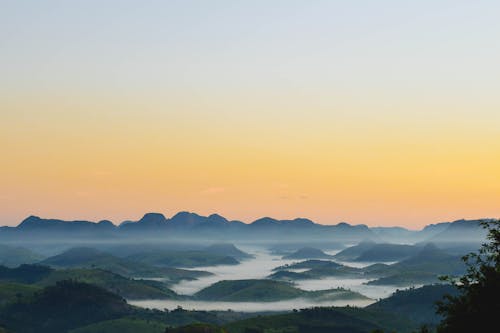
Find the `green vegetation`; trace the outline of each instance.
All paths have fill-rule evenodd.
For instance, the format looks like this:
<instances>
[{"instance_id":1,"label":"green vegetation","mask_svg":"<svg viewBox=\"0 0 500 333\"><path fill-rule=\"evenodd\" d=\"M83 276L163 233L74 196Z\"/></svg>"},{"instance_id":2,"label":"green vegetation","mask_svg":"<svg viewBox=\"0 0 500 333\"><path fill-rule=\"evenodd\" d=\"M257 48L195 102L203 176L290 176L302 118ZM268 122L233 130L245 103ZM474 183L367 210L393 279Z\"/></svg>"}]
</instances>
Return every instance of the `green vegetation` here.
<instances>
[{"instance_id":1,"label":"green vegetation","mask_svg":"<svg viewBox=\"0 0 500 333\"><path fill-rule=\"evenodd\" d=\"M370 281L365 284L370 285L384 285L403 286L401 287L421 284L425 284L423 285L438 283L439 281L439 275L434 273L428 272L411 272L403 272L374 280Z\"/></svg>"},{"instance_id":2,"label":"green vegetation","mask_svg":"<svg viewBox=\"0 0 500 333\"><path fill-rule=\"evenodd\" d=\"M69 331L69 333L165 333L165 324L161 322L134 318L121 318L112 320L104 321L92 324L79 328Z\"/></svg>"},{"instance_id":3,"label":"green vegetation","mask_svg":"<svg viewBox=\"0 0 500 333\"><path fill-rule=\"evenodd\" d=\"M226 332L223 328L213 325L205 324L201 324L197 323L197 324L186 325L186 326L174 328L168 328L163 332L168 333L226 333Z\"/></svg>"},{"instance_id":4,"label":"green vegetation","mask_svg":"<svg viewBox=\"0 0 500 333\"><path fill-rule=\"evenodd\" d=\"M307 291L299 289L287 282L268 280L227 280L220 281L202 290L195 294L196 298L202 300L237 302L266 302L292 299L301 297L322 300L355 299L369 299L358 293L343 289L335 289L315 291Z\"/></svg>"},{"instance_id":5,"label":"green vegetation","mask_svg":"<svg viewBox=\"0 0 500 333\"><path fill-rule=\"evenodd\" d=\"M136 280L124 277L111 272L99 269L68 269L64 270L55 270L48 276L36 283L41 286L47 286L55 284L58 281L70 279L95 285L117 294L128 299L177 299L181 297L167 287L164 283L148 280Z\"/></svg>"},{"instance_id":6,"label":"green vegetation","mask_svg":"<svg viewBox=\"0 0 500 333\"><path fill-rule=\"evenodd\" d=\"M291 313L277 315L263 316L238 321L225 325L228 332L235 333L298 333L303 332L326 333L368 333L377 329L381 330L394 331L401 333L411 332L416 326L411 322L399 316L377 311L368 310L350 307L338 308L321 307L323 308L317 308L305 309Z\"/></svg>"},{"instance_id":7,"label":"green vegetation","mask_svg":"<svg viewBox=\"0 0 500 333\"><path fill-rule=\"evenodd\" d=\"M324 259L333 258L333 256L329 255L318 249L310 247L304 247L291 254L284 256L283 259Z\"/></svg>"},{"instance_id":8,"label":"green vegetation","mask_svg":"<svg viewBox=\"0 0 500 333\"><path fill-rule=\"evenodd\" d=\"M0 282L0 306L4 305L7 303L30 297L37 291L42 289L36 286L16 283L8 283L10 282L4 283Z\"/></svg>"},{"instance_id":9,"label":"green vegetation","mask_svg":"<svg viewBox=\"0 0 500 333\"><path fill-rule=\"evenodd\" d=\"M123 259L101 251L91 248L85 248L82 247L70 249L58 255L48 258L41 263L58 268L99 268L107 270L123 276L145 278L156 278L160 277L165 279L167 283L175 283L181 280L192 280L204 276L212 275L211 273L199 271L194 271L165 267L157 267L144 262L148 260L140 256L136 256L136 260Z\"/></svg>"},{"instance_id":10,"label":"green vegetation","mask_svg":"<svg viewBox=\"0 0 500 333\"><path fill-rule=\"evenodd\" d=\"M42 287L53 285L58 281L70 279L95 285L129 299L177 299L181 297L171 290L162 282L146 280L136 280L119 275L105 270L97 269L72 269L54 270L45 266L33 265L24 265L13 269L0 267L0 281L9 282L32 284Z\"/></svg>"},{"instance_id":11,"label":"green vegetation","mask_svg":"<svg viewBox=\"0 0 500 333\"><path fill-rule=\"evenodd\" d=\"M242 251L232 244L230 243L221 243L217 244L214 244L209 246L204 249L205 252L221 256L229 256L239 260L241 259L245 259L252 258L253 256L247 253Z\"/></svg>"},{"instance_id":12,"label":"green vegetation","mask_svg":"<svg viewBox=\"0 0 500 333\"><path fill-rule=\"evenodd\" d=\"M48 332L47 333L65 332L70 329L100 321L122 317L132 312L132 307L128 305L124 299L104 289L88 284L68 280L66 281L59 281L56 285L48 287L30 297L5 305L0 312L0 323L7 329L15 332L32 333Z\"/></svg>"},{"instance_id":13,"label":"green vegetation","mask_svg":"<svg viewBox=\"0 0 500 333\"><path fill-rule=\"evenodd\" d=\"M21 247L0 244L0 265L8 267L16 267L22 264L30 264L35 263L43 259L43 257L28 249Z\"/></svg>"},{"instance_id":14,"label":"green vegetation","mask_svg":"<svg viewBox=\"0 0 500 333\"><path fill-rule=\"evenodd\" d=\"M231 256L209 253L202 251L152 251L150 252L140 253L129 256L127 259L156 266L167 267L198 267L205 266L228 265L236 265L240 262Z\"/></svg>"},{"instance_id":15,"label":"green vegetation","mask_svg":"<svg viewBox=\"0 0 500 333\"><path fill-rule=\"evenodd\" d=\"M391 296L378 302L368 306L367 309L374 310L380 310L385 312L397 314L405 317L420 325L426 324L434 326L443 318L436 313L437 307L436 303L446 295L457 295L457 289L453 285L447 284L438 284L434 285L430 285L419 288L412 288L405 290L400 290L396 292Z\"/></svg>"},{"instance_id":16,"label":"green vegetation","mask_svg":"<svg viewBox=\"0 0 500 333\"><path fill-rule=\"evenodd\" d=\"M291 264L289 265L279 266L273 269L273 270L277 271L279 270L296 269L311 269L321 267L331 267L333 268L343 266L335 262L327 260L322 260L310 259L312 260L308 260Z\"/></svg>"},{"instance_id":17,"label":"green vegetation","mask_svg":"<svg viewBox=\"0 0 500 333\"><path fill-rule=\"evenodd\" d=\"M274 269L279 270L268 277L272 279L288 281L310 279L318 279L326 277L341 277L374 279L366 284L373 285L384 285L411 286L421 284L430 284L439 282L439 276L444 275L458 275L465 271L465 266L459 256L451 255L431 244L429 244L419 250L416 255L397 263L389 265L385 264L376 264L361 268L357 268L339 264L332 261L322 260L309 260L289 265L281 266ZM295 269L309 269L300 273L287 271ZM363 248L368 247L370 243L363 243L358 247Z\"/></svg>"},{"instance_id":18,"label":"green vegetation","mask_svg":"<svg viewBox=\"0 0 500 333\"><path fill-rule=\"evenodd\" d=\"M38 265L30 265L24 264L16 268L11 268L0 266L0 281L7 282L11 282L26 283L28 284L36 282L46 277L54 271L49 267Z\"/></svg>"},{"instance_id":19,"label":"green vegetation","mask_svg":"<svg viewBox=\"0 0 500 333\"><path fill-rule=\"evenodd\" d=\"M473 332L488 327L488 330L498 326L497 322L500 306L500 220L482 221L481 223L488 231L488 242L481 247L478 253L471 253L463 258L467 266L467 270L456 285L459 294L448 296L444 301L439 304L438 312L445 317L438 327L438 333L452 333Z\"/></svg>"}]
</instances>

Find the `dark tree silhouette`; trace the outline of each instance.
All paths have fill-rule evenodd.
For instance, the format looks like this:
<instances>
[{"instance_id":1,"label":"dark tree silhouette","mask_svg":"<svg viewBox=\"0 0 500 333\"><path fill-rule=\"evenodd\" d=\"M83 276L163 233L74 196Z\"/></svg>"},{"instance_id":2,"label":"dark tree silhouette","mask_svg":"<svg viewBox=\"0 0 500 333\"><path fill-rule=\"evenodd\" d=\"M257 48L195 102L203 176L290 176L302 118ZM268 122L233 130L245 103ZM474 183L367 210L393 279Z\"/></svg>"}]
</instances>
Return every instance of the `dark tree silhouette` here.
<instances>
[{"instance_id":1,"label":"dark tree silhouette","mask_svg":"<svg viewBox=\"0 0 500 333\"><path fill-rule=\"evenodd\" d=\"M480 332L482 327L489 327L493 328L497 327L500 313L500 220L494 220L481 223L488 230L487 243L482 245L478 253L472 253L463 257L467 267L467 272L458 282L454 282L460 293L456 296L447 296L444 301L438 303L438 311L444 318L437 328L438 333Z\"/></svg>"}]
</instances>

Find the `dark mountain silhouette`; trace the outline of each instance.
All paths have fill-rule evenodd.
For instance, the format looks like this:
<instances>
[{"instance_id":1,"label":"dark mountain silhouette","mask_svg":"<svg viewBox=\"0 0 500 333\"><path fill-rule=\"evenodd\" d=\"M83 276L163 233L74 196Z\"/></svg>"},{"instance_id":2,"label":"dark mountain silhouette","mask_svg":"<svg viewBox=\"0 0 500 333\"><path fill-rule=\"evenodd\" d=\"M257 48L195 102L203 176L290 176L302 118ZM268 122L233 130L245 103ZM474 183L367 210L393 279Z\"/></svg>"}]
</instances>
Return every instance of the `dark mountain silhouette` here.
<instances>
[{"instance_id":1,"label":"dark mountain silhouette","mask_svg":"<svg viewBox=\"0 0 500 333\"><path fill-rule=\"evenodd\" d=\"M62 242L70 242L76 240L92 241L96 239L117 240L144 237L162 241L166 239L181 239L202 240L211 239L221 241L249 239L259 240L265 242L280 240L295 242L306 238L315 243L325 242L356 243L365 240L380 240L383 234L406 235L413 233L414 239L423 239L437 243L457 241L470 241L484 234L476 221L458 221L451 223L442 223L429 226L420 231L410 231L403 228L370 228L365 225L353 225L343 222L336 225L322 225L305 218L299 218L288 220L280 220L269 217L260 218L253 222L247 224L240 221L231 221L218 214L203 216L190 212L180 212L168 219L161 213L147 213L138 221L125 221L118 226L106 220L98 222L84 221L67 221L55 219L45 219L35 216L28 217L16 227L0 227L0 241L19 241L32 242L48 240Z\"/></svg>"}]
</instances>

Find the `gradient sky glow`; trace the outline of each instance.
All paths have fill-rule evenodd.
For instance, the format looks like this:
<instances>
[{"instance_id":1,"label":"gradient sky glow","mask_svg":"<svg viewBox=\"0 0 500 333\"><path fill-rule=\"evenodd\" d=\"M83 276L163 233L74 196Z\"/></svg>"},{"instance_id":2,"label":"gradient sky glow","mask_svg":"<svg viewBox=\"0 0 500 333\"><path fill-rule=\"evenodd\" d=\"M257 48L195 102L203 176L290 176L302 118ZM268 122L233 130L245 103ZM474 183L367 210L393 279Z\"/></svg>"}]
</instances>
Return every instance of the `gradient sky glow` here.
<instances>
[{"instance_id":1,"label":"gradient sky glow","mask_svg":"<svg viewBox=\"0 0 500 333\"><path fill-rule=\"evenodd\" d=\"M217 213L247 222L262 216L281 218L305 217L330 225L342 221L372 225L400 225L415 229L430 223L465 218L500 217L500 1L188 1L36 1L0 1L0 225L17 225L27 214L66 219L113 220L137 219L150 210L170 215L183 209L203 214Z\"/></svg>"}]
</instances>

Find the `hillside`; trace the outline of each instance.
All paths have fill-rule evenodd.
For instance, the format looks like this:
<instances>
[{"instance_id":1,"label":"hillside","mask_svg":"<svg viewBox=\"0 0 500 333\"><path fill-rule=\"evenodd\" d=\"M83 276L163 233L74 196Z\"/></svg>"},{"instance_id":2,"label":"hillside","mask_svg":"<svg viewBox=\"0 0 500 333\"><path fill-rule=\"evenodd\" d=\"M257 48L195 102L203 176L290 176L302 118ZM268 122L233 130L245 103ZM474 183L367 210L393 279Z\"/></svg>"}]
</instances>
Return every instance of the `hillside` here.
<instances>
[{"instance_id":1,"label":"hillside","mask_svg":"<svg viewBox=\"0 0 500 333\"><path fill-rule=\"evenodd\" d=\"M160 282L148 280L136 280L124 277L111 272L99 269L64 269L54 271L47 277L37 282L37 285L45 287L55 284L58 281L71 279L72 280L91 284L95 285L117 294L127 299L177 299L181 297L166 287L166 285Z\"/></svg>"},{"instance_id":2,"label":"hillside","mask_svg":"<svg viewBox=\"0 0 500 333\"><path fill-rule=\"evenodd\" d=\"M445 295L454 295L458 292L455 287L451 285L436 284L438 285L430 285L415 289L413 288L405 290L401 290L396 292L391 296L368 306L367 309L381 310L387 312L407 317L418 324L435 324L439 322L441 318L436 312L436 302L442 300Z\"/></svg>"},{"instance_id":3,"label":"hillside","mask_svg":"<svg viewBox=\"0 0 500 333\"><path fill-rule=\"evenodd\" d=\"M369 240L365 240L356 245L347 248L334 255L334 258L338 260L345 261L354 261L361 255L366 251L369 251L376 243L374 242Z\"/></svg>"},{"instance_id":4,"label":"hillside","mask_svg":"<svg viewBox=\"0 0 500 333\"><path fill-rule=\"evenodd\" d=\"M185 270L173 268L159 267L146 263L148 257L134 256L135 260L120 258L104 252L91 248L80 247L70 249L58 255L46 259L41 263L47 265L59 268L99 268L113 272L117 274L129 277L146 278L157 278L161 277L171 284L182 280L190 280L205 276L211 275L211 273L199 271Z\"/></svg>"},{"instance_id":5,"label":"hillside","mask_svg":"<svg viewBox=\"0 0 500 333\"><path fill-rule=\"evenodd\" d=\"M164 333L166 328L166 324L156 321L134 318L122 318L118 319L103 321L95 323L69 331L68 333Z\"/></svg>"},{"instance_id":6,"label":"hillside","mask_svg":"<svg viewBox=\"0 0 500 333\"><path fill-rule=\"evenodd\" d=\"M8 305L0 311L0 321L4 327L15 332L32 333L62 333L74 328L99 321L117 318L133 312L133 308L126 303L122 298L101 288L88 284L72 281L60 281L56 285L48 287L31 297Z\"/></svg>"},{"instance_id":7,"label":"hillside","mask_svg":"<svg viewBox=\"0 0 500 333\"><path fill-rule=\"evenodd\" d=\"M227 256L232 257L239 260L244 259L252 258L253 256L247 253L242 251L232 244L230 243L217 243L219 244L214 244L207 247L202 250L205 252L221 256Z\"/></svg>"},{"instance_id":8,"label":"hillside","mask_svg":"<svg viewBox=\"0 0 500 333\"><path fill-rule=\"evenodd\" d=\"M35 263L43 259L42 256L26 248L15 246L0 244L0 265L8 267L16 267L22 264L30 264Z\"/></svg>"},{"instance_id":9,"label":"hillside","mask_svg":"<svg viewBox=\"0 0 500 333\"><path fill-rule=\"evenodd\" d=\"M239 261L232 257L227 255L222 255L214 254L203 251L152 251L148 252L135 254L127 257L128 260L137 261L150 265L162 267L197 267L223 265L235 265L239 264Z\"/></svg>"},{"instance_id":10,"label":"hillside","mask_svg":"<svg viewBox=\"0 0 500 333\"><path fill-rule=\"evenodd\" d=\"M201 290L194 295L196 299L211 301L244 302L267 302L291 299L302 297L326 300L343 299L368 299L361 294L342 289L338 289L315 291L306 291L296 288L292 284L285 282L270 280L257 280L228 280L220 281L212 285Z\"/></svg>"},{"instance_id":11,"label":"hillside","mask_svg":"<svg viewBox=\"0 0 500 333\"><path fill-rule=\"evenodd\" d=\"M283 256L283 259L326 259L333 258L333 256L329 255L318 249L310 247L304 247L288 255Z\"/></svg>"},{"instance_id":12,"label":"hillside","mask_svg":"<svg viewBox=\"0 0 500 333\"><path fill-rule=\"evenodd\" d=\"M376 330L381 330L387 332L409 333L418 327L415 324L400 316L383 312L351 307L339 308L318 307L316 308L304 309L290 313L275 315L260 316L231 323L224 325L228 332L235 333L244 333L248 332L257 333L271 332L276 333L299 333L303 332L320 333L370 333Z\"/></svg>"}]
</instances>

